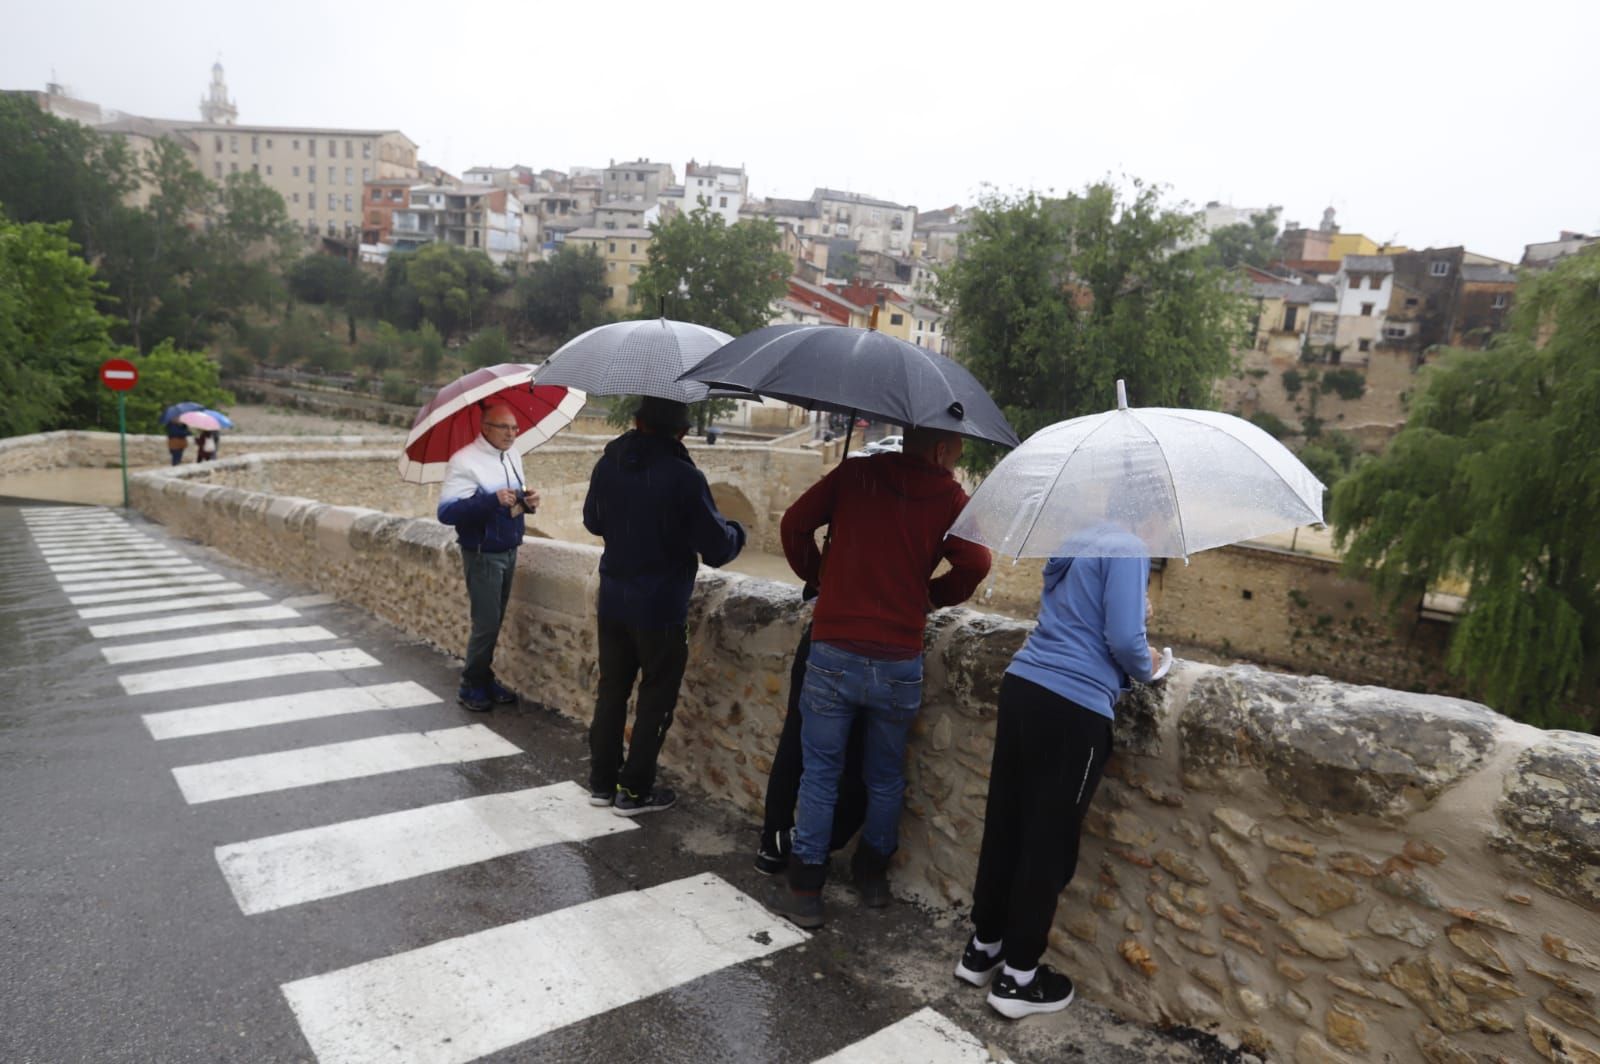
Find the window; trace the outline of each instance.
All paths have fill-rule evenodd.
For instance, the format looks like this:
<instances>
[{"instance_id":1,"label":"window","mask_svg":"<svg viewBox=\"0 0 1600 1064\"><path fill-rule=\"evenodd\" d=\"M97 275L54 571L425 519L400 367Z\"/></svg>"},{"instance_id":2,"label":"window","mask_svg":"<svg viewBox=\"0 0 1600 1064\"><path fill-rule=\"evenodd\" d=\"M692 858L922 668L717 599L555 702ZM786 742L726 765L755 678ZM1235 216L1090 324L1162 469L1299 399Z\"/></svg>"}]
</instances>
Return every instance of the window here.
<instances>
[{"instance_id":1,"label":"window","mask_svg":"<svg viewBox=\"0 0 1600 1064\"><path fill-rule=\"evenodd\" d=\"M1384 337L1391 339L1403 339L1408 335L1405 327L1389 326L1384 327Z\"/></svg>"},{"instance_id":2,"label":"window","mask_svg":"<svg viewBox=\"0 0 1600 1064\"><path fill-rule=\"evenodd\" d=\"M1450 263L1447 261L1434 261L1430 263L1430 274L1435 277L1441 277L1448 276L1450 271Z\"/></svg>"},{"instance_id":3,"label":"window","mask_svg":"<svg viewBox=\"0 0 1600 1064\"><path fill-rule=\"evenodd\" d=\"M630 243L630 254L637 254L638 248L638 243Z\"/></svg>"},{"instance_id":4,"label":"window","mask_svg":"<svg viewBox=\"0 0 1600 1064\"><path fill-rule=\"evenodd\" d=\"M328 148L327 147L328 156L332 158L337 156L337 142L330 137L327 142ZM330 229L333 224L334 223L330 222Z\"/></svg>"},{"instance_id":5,"label":"window","mask_svg":"<svg viewBox=\"0 0 1600 1064\"><path fill-rule=\"evenodd\" d=\"M292 202L296 204L300 203L300 193L295 191L292 195Z\"/></svg>"},{"instance_id":6,"label":"window","mask_svg":"<svg viewBox=\"0 0 1600 1064\"><path fill-rule=\"evenodd\" d=\"M329 220L326 225L326 234L331 237L337 235L337 223L333 220Z\"/></svg>"},{"instance_id":7,"label":"window","mask_svg":"<svg viewBox=\"0 0 1600 1064\"><path fill-rule=\"evenodd\" d=\"M307 166L307 176L310 183L316 183L316 167L312 166Z\"/></svg>"},{"instance_id":8,"label":"window","mask_svg":"<svg viewBox=\"0 0 1600 1064\"><path fill-rule=\"evenodd\" d=\"M308 219L308 234L315 236L318 230L318 224L315 218L313 217Z\"/></svg>"},{"instance_id":9,"label":"window","mask_svg":"<svg viewBox=\"0 0 1600 1064\"><path fill-rule=\"evenodd\" d=\"M259 173L260 167L258 163L252 163L251 168L252 172Z\"/></svg>"},{"instance_id":10,"label":"window","mask_svg":"<svg viewBox=\"0 0 1600 1064\"><path fill-rule=\"evenodd\" d=\"M1350 274L1348 278L1349 283L1349 287L1351 290L1360 289L1361 275L1357 274Z\"/></svg>"},{"instance_id":11,"label":"window","mask_svg":"<svg viewBox=\"0 0 1600 1064\"><path fill-rule=\"evenodd\" d=\"M266 147L269 151L273 149L274 144L273 139L269 137L265 142Z\"/></svg>"},{"instance_id":12,"label":"window","mask_svg":"<svg viewBox=\"0 0 1600 1064\"><path fill-rule=\"evenodd\" d=\"M316 148L316 140L313 138L308 138L307 142L309 154L311 157L315 157L317 153Z\"/></svg>"},{"instance_id":13,"label":"window","mask_svg":"<svg viewBox=\"0 0 1600 1064\"><path fill-rule=\"evenodd\" d=\"M346 139L344 143L345 149L345 158L353 158L353 140Z\"/></svg>"},{"instance_id":14,"label":"window","mask_svg":"<svg viewBox=\"0 0 1600 1064\"><path fill-rule=\"evenodd\" d=\"M605 290L607 300L613 298L614 294L614 290L612 286L607 286Z\"/></svg>"},{"instance_id":15,"label":"window","mask_svg":"<svg viewBox=\"0 0 1600 1064\"><path fill-rule=\"evenodd\" d=\"M719 199L719 206L722 208L728 208L728 197L722 195Z\"/></svg>"},{"instance_id":16,"label":"window","mask_svg":"<svg viewBox=\"0 0 1600 1064\"><path fill-rule=\"evenodd\" d=\"M401 202L403 198L402 190L398 189L391 190L390 197L393 202Z\"/></svg>"},{"instance_id":17,"label":"window","mask_svg":"<svg viewBox=\"0 0 1600 1064\"><path fill-rule=\"evenodd\" d=\"M229 135L229 148L231 153L238 154L238 135Z\"/></svg>"},{"instance_id":18,"label":"window","mask_svg":"<svg viewBox=\"0 0 1600 1064\"><path fill-rule=\"evenodd\" d=\"M1508 297L1507 293L1502 292L1494 294L1491 304L1492 309L1504 309L1508 304Z\"/></svg>"},{"instance_id":19,"label":"window","mask_svg":"<svg viewBox=\"0 0 1600 1064\"><path fill-rule=\"evenodd\" d=\"M265 173L269 176L273 176L273 168L272 164L267 164Z\"/></svg>"},{"instance_id":20,"label":"window","mask_svg":"<svg viewBox=\"0 0 1600 1064\"><path fill-rule=\"evenodd\" d=\"M230 168L230 173L238 173L238 162L230 162L229 166Z\"/></svg>"},{"instance_id":21,"label":"window","mask_svg":"<svg viewBox=\"0 0 1600 1064\"><path fill-rule=\"evenodd\" d=\"M214 162L214 174L216 178L220 179L223 175L222 163L219 161Z\"/></svg>"},{"instance_id":22,"label":"window","mask_svg":"<svg viewBox=\"0 0 1600 1064\"><path fill-rule=\"evenodd\" d=\"M1368 317L1372 316L1376 305L1372 303L1362 303L1361 306L1360 315L1364 317Z\"/></svg>"},{"instance_id":23,"label":"window","mask_svg":"<svg viewBox=\"0 0 1600 1064\"><path fill-rule=\"evenodd\" d=\"M346 193L344 197L345 202L344 207L345 211L350 211L354 209L353 200L354 198L352 193Z\"/></svg>"},{"instance_id":24,"label":"window","mask_svg":"<svg viewBox=\"0 0 1600 1064\"><path fill-rule=\"evenodd\" d=\"M354 167L345 167L345 185L351 185L354 183Z\"/></svg>"},{"instance_id":25,"label":"window","mask_svg":"<svg viewBox=\"0 0 1600 1064\"><path fill-rule=\"evenodd\" d=\"M1368 339L1362 339L1358 341L1358 350L1361 352L1369 352L1371 348L1371 341Z\"/></svg>"},{"instance_id":26,"label":"window","mask_svg":"<svg viewBox=\"0 0 1600 1064\"><path fill-rule=\"evenodd\" d=\"M259 136L251 136L251 150L252 154L259 154Z\"/></svg>"},{"instance_id":27,"label":"window","mask_svg":"<svg viewBox=\"0 0 1600 1064\"><path fill-rule=\"evenodd\" d=\"M613 241L609 243L608 248L609 252L614 254L617 249L617 243Z\"/></svg>"},{"instance_id":28,"label":"window","mask_svg":"<svg viewBox=\"0 0 1600 1064\"><path fill-rule=\"evenodd\" d=\"M299 139L297 138L291 141L292 150L297 151L299 150L300 144Z\"/></svg>"},{"instance_id":29,"label":"window","mask_svg":"<svg viewBox=\"0 0 1600 1064\"><path fill-rule=\"evenodd\" d=\"M637 275L641 270L639 263L631 263L629 266L629 271L630 275Z\"/></svg>"},{"instance_id":30,"label":"window","mask_svg":"<svg viewBox=\"0 0 1600 1064\"><path fill-rule=\"evenodd\" d=\"M361 171L361 178L364 185L370 179L370 168L364 166Z\"/></svg>"},{"instance_id":31,"label":"window","mask_svg":"<svg viewBox=\"0 0 1600 1064\"><path fill-rule=\"evenodd\" d=\"M214 138L215 151L220 154L224 149L222 137L219 133Z\"/></svg>"},{"instance_id":32,"label":"window","mask_svg":"<svg viewBox=\"0 0 1600 1064\"><path fill-rule=\"evenodd\" d=\"M328 210L337 210L337 194L330 192L328 195Z\"/></svg>"},{"instance_id":33,"label":"window","mask_svg":"<svg viewBox=\"0 0 1600 1064\"><path fill-rule=\"evenodd\" d=\"M372 143L369 141L362 141L362 157L365 159L371 159Z\"/></svg>"},{"instance_id":34,"label":"window","mask_svg":"<svg viewBox=\"0 0 1600 1064\"><path fill-rule=\"evenodd\" d=\"M329 184L333 184L337 183L337 167L329 166L327 178Z\"/></svg>"},{"instance_id":35,"label":"window","mask_svg":"<svg viewBox=\"0 0 1600 1064\"><path fill-rule=\"evenodd\" d=\"M1407 307L1413 307L1417 306L1419 301L1416 297L1409 297L1405 299L1404 305Z\"/></svg>"},{"instance_id":36,"label":"window","mask_svg":"<svg viewBox=\"0 0 1600 1064\"><path fill-rule=\"evenodd\" d=\"M292 167L292 176L297 178L301 176L301 172L300 167L297 165Z\"/></svg>"},{"instance_id":37,"label":"window","mask_svg":"<svg viewBox=\"0 0 1600 1064\"><path fill-rule=\"evenodd\" d=\"M903 314L895 313L890 315L890 325L899 325L903 323Z\"/></svg>"},{"instance_id":38,"label":"window","mask_svg":"<svg viewBox=\"0 0 1600 1064\"><path fill-rule=\"evenodd\" d=\"M920 333L924 331L924 322L919 319L917 323L917 331Z\"/></svg>"},{"instance_id":39,"label":"window","mask_svg":"<svg viewBox=\"0 0 1600 1064\"><path fill-rule=\"evenodd\" d=\"M371 199L374 201L380 201L382 198L382 190L374 187L371 191Z\"/></svg>"}]
</instances>

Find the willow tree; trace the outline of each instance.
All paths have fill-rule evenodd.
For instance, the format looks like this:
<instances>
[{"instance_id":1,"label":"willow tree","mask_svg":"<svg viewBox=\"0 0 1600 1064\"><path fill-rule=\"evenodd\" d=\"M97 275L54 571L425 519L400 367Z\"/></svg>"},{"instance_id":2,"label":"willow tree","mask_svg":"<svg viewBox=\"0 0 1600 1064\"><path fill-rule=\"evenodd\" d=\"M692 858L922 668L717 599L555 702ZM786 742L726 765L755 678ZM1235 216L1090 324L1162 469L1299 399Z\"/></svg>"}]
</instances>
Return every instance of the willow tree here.
<instances>
[{"instance_id":1,"label":"willow tree","mask_svg":"<svg viewBox=\"0 0 1600 1064\"><path fill-rule=\"evenodd\" d=\"M1468 586L1464 613L1452 637L1447 667L1464 679L1474 694L1511 716L1541 726L1591 727L1600 703L1600 390L1600 249L1593 249L1520 282L1510 328L1489 351L1450 351L1426 374L1405 426L1384 454L1359 466L1333 492L1332 520L1350 569L1369 570L1377 587L1394 605L1451 578Z\"/></svg>"}]
</instances>

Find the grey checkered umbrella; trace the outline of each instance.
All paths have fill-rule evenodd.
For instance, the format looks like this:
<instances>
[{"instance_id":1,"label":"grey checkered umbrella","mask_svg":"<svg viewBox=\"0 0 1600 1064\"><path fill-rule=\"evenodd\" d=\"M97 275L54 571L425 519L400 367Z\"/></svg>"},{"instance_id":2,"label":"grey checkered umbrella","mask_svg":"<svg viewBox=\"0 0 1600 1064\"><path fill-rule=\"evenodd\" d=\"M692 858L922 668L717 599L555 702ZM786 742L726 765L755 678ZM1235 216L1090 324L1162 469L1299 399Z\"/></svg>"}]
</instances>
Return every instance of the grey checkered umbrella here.
<instances>
[{"instance_id":1,"label":"grey checkered umbrella","mask_svg":"<svg viewBox=\"0 0 1600 1064\"><path fill-rule=\"evenodd\" d=\"M591 329L559 348L535 374L535 382L542 385L564 385L597 396L640 395L691 403L707 399L708 385L695 381L678 381L679 376L698 365L706 356L731 341L729 334L696 324L661 318L620 322Z\"/></svg>"}]
</instances>

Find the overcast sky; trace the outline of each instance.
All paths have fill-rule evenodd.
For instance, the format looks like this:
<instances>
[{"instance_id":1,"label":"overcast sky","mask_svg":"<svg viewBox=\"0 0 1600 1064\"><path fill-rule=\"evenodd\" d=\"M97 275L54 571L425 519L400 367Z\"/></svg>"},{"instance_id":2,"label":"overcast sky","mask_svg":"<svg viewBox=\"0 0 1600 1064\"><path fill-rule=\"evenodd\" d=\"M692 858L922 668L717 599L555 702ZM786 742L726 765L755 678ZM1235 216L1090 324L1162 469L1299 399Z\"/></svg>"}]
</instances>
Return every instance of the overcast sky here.
<instances>
[{"instance_id":1,"label":"overcast sky","mask_svg":"<svg viewBox=\"0 0 1600 1064\"><path fill-rule=\"evenodd\" d=\"M7 6L0 42L0 87L41 89L52 76L101 106L154 117L196 118L213 60L221 58L242 123L401 129L420 145L422 157L457 173L473 165L595 166L640 156L672 162L681 180L687 159L747 166L753 195L804 198L820 184L931 208L974 201L983 186L1067 190L1110 174L1166 185L1174 201L1284 206L1284 219L1314 226L1331 204L1343 229L1416 246L1457 244L1515 261L1524 243L1555 238L1559 229L1600 230L1600 91L1592 72L1600 20L1597 0L1294 2L1063 3L1058 0L986 0L980 3L553 3L279 2L268 4L57 0Z\"/></svg>"}]
</instances>

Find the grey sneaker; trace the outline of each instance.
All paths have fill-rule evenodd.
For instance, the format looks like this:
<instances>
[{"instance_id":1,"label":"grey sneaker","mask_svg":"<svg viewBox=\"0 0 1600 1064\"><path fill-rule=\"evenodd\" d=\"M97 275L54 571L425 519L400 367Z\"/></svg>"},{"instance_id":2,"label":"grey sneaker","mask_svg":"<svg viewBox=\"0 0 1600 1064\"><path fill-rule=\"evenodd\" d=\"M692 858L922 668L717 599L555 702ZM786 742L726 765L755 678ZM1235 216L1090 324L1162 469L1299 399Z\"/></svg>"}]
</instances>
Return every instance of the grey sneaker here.
<instances>
[{"instance_id":1,"label":"grey sneaker","mask_svg":"<svg viewBox=\"0 0 1600 1064\"><path fill-rule=\"evenodd\" d=\"M596 807L605 807L613 805L616 795L614 788L610 790L591 789L589 796L589 805Z\"/></svg>"},{"instance_id":2,"label":"grey sneaker","mask_svg":"<svg viewBox=\"0 0 1600 1064\"><path fill-rule=\"evenodd\" d=\"M613 813L618 816L633 817L670 808L676 801L675 792L668 788L658 786L643 797L619 785L613 805Z\"/></svg>"}]
</instances>

